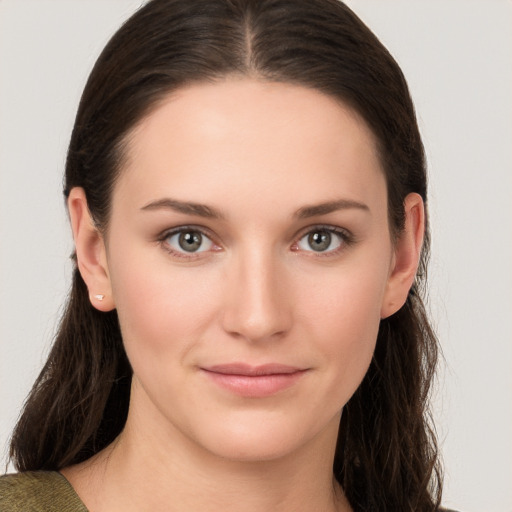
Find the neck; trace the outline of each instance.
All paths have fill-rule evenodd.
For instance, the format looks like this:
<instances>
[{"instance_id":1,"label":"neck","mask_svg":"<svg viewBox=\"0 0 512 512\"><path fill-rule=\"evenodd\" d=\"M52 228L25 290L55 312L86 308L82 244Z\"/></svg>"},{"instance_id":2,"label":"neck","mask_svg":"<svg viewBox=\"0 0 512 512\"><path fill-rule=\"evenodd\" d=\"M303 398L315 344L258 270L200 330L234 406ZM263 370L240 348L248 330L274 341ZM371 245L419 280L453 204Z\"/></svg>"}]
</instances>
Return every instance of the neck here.
<instances>
[{"instance_id":1,"label":"neck","mask_svg":"<svg viewBox=\"0 0 512 512\"><path fill-rule=\"evenodd\" d=\"M233 460L211 453L178 431L170 429L168 425L158 429L158 423L151 422L152 429L148 428L148 414L136 414L131 410L124 430L115 442L98 455L82 464L62 472L75 488L90 512L163 510L173 512L200 510L231 512L260 512L268 509L276 512L351 511L341 488L333 478L332 467L339 418L334 418L332 427L289 454L265 460Z\"/></svg>"}]
</instances>

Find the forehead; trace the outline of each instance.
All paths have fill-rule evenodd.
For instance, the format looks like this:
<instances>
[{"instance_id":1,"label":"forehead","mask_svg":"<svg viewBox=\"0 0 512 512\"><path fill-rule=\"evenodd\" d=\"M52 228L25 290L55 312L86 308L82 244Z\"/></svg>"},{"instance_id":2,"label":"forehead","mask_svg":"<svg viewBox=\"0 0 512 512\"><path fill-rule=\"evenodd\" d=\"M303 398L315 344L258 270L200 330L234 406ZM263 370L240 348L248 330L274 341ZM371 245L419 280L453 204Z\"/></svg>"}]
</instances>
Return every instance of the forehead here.
<instances>
[{"instance_id":1,"label":"forehead","mask_svg":"<svg viewBox=\"0 0 512 512\"><path fill-rule=\"evenodd\" d=\"M284 83L273 83L243 78L188 86L173 92L136 126L128 138L126 159L117 189L131 188L141 201L155 199L155 194L166 195L203 202L245 196L248 200L259 194L260 199L268 195L272 201L279 193L283 202L288 198L310 203L349 194L355 200L367 199L373 194L381 194L384 179L377 153L375 138L367 125L357 113L333 98L313 89Z\"/></svg>"}]
</instances>

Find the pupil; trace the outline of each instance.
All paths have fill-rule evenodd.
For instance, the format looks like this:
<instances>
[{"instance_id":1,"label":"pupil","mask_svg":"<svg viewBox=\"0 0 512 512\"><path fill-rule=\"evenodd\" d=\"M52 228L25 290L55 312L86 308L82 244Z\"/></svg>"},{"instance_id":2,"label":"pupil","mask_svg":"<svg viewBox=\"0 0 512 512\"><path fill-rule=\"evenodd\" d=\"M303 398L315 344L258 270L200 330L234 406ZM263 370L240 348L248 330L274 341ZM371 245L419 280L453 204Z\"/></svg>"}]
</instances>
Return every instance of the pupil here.
<instances>
[{"instance_id":1,"label":"pupil","mask_svg":"<svg viewBox=\"0 0 512 512\"><path fill-rule=\"evenodd\" d=\"M324 251L328 249L331 243L331 233L324 231L320 231L309 234L308 240L310 247L314 250L319 252Z\"/></svg>"},{"instance_id":2,"label":"pupil","mask_svg":"<svg viewBox=\"0 0 512 512\"><path fill-rule=\"evenodd\" d=\"M200 247L202 242L202 235L197 232L185 232L180 234L179 239L179 244L181 248L185 251L189 252L193 252L197 251Z\"/></svg>"}]
</instances>

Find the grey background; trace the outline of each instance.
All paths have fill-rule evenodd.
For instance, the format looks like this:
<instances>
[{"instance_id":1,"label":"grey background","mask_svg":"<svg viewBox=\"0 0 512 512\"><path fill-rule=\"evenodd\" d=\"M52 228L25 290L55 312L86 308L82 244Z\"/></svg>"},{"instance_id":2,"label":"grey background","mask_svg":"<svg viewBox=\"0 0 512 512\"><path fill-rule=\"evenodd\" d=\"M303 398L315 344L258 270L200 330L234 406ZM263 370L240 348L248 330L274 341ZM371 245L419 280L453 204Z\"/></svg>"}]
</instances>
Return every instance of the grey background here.
<instances>
[{"instance_id":1,"label":"grey background","mask_svg":"<svg viewBox=\"0 0 512 512\"><path fill-rule=\"evenodd\" d=\"M435 398L435 411L446 467L445 504L466 512L512 512L512 215L510 203L512 181L512 3L508 0L351 0L349 4L377 34L401 64L415 100L429 160L431 190L430 207L433 235L433 250L431 266L430 309L441 340L446 361L441 370ZM134 0L0 0L0 461L4 461L7 441L22 403L47 354L61 306L67 292L72 244L61 192L61 178L69 136L82 87L98 53L118 26L142 2Z\"/></svg>"}]
</instances>

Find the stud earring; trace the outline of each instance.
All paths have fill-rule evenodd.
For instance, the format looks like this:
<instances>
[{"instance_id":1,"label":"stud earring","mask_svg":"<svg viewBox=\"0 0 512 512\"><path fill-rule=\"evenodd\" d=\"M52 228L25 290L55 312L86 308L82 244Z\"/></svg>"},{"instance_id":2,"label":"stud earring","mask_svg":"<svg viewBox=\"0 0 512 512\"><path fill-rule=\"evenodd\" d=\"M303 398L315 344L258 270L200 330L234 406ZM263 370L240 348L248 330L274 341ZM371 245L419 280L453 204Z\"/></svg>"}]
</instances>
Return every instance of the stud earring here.
<instances>
[{"instance_id":1,"label":"stud earring","mask_svg":"<svg viewBox=\"0 0 512 512\"><path fill-rule=\"evenodd\" d=\"M98 300L99 301L103 301L103 300L105 297L105 295L101 294L98 294L94 295L94 298Z\"/></svg>"}]
</instances>

